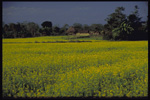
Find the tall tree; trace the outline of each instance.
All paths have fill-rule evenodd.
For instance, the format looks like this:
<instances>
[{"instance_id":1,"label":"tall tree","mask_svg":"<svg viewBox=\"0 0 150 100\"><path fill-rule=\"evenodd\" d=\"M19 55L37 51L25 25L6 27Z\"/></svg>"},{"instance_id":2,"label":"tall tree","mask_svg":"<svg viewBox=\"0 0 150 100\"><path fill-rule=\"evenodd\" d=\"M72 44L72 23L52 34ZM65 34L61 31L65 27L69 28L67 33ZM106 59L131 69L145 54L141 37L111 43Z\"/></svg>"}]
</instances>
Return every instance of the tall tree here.
<instances>
[{"instance_id":1,"label":"tall tree","mask_svg":"<svg viewBox=\"0 0 150 100\"><path fill-rule=\"evenodd\" d=\"M41 25L43 28L47 27L51 28L52 26L52 22L48 21L44 21Z\"/></svg>"},{"instance_id":2,"label":"tall tree","mask_svg":"<svg viewBox=\"0 0 150 100\"><path fill-rule=\"evenodd\" d=\"M139 8L136 4L134 11L135 12L132 12L128 17L127 15L128 22L131 26L132 28L133 26L134 30L130 37L130 39L134 39L137 40L141 38L142 36L143 38L142 34L143 35L142 33L144 33L144 30L142 28L142 24L143 22L141 20L142 17L139 16L139 10L138 12Z\"/></svg>"},{"instance_id":3,"label":"tall tree","mask_svg":"<svg viewBox=\"0 0 150 100\"><path fill-rule=\"evenodd\" d=\"M86 33L90 31L90 26L86 24L84 24L83 27L84 32L86 32Z\"/></svg>"},{"instance_id":4,"label":"tall tree","mask_svg":"<svg viewBox=\"0 0 150 100\"><path fill-rule=\"evenodd\" d=\"M108 18L104 19L107 21L108 27L109 28L112 30L112 29L116 28L126 19L126 15L122 13L125 9L124 7L117 7L115 10L115 12L109 15Z\"/></svg>"},{"instance_id":5,"label":"tall tree","mask_svg":"<svg viewBox=\"0 0 150 100\"><path fill-rule=\"evenodd\" d=\"M6 23L3 28L3 37L5 38L9 37L8 36L9 27Z\"/></svg>"},{"instance_id":6,"label":"tall tree","mask_svg":"<svg viewBox=\"0 0 150 100\"><path fill-rule=\"evenodd\" d=\"M34 38L35 37L37 32L39 31L39 27L38 24L37 24L33 22L29 22L27 25L27 29L31 34Z\"/></svg>"},{"instance_id":7,"label":"tall tree","mask_svg":"<svg viewBox=\"0 0 150 100\"><path fill-rule=\"evenodd\" d=\"M32 35L30 31L29 33L28 24L30 22L25 22L27 21L20 23L21 30L18 35L18 37L32 37Z\"/></svg>"},{"instance_id":8,"label":"tall tree","mask_svg":"<svg viewBox=\"0 0 150 100\"><path fill-rule=\"evenodd\" d=\"M82 31L82 24L78 23L74 23L73 26L75 28L76 32L78 32Z\"/></svg>"},{"instance_id":9,"label":"tall tree","mask_svg":"<svg viewBox=\"0 0 150 100\"><path fill-rule=\"evenodd\" d=\"M21 23L17 22L19 23L14 24L16 23L11 23L7 25L7 24L4 25L3 30L3 37L6 38L18 38L16 37L22 38L27 37L31 37L35 36L35 33L38 32L39 27L36 23L32 22L23 22Z\"/></svg>"},{"instance_id":10,"label":"tall tree","mask_svg":"<svg viewBox=\"0 0 150 100\"><path fill-rule=\"evenodd\" d=\"M69 26L68 24L64 24L64 26L60 28L60 35L66 35L67 34L66 31L68 30Z\"/></svg>"},{"instance_id":11,"label":"tall tree","mask_svg":"<svg viewBox=\"0 0 150 100\"><path fill-rule=\"evenodd\" d=\"M60 28L58 26L54 26L53 29L53 33L54 35L58 35L60 31Z\"/></svg>"},{"instance_id":12,"label":"tall tree","mask_svg":"<svg viewBox=\"0 0 150 100\"><path fill-rule=\"evenodd\" d=\"M112 30L113 33L112 36L114 40L127 40L128 38L128 37L134 29L126 22L128 21L123 21L125 22L122 22L120 26Z\"/></svg>"},{"instance_id":13,"label":"tall tree","mask_svg":"<svg viewBox=\"0 0 150 100\"><path fill-rule=\"evenodd\" d=\"M126 9L123 7L117 7L115 10L115 12L107 16L109 17L104 20L107 21L107 24L104 25L104 29L103 36L104 34L104 39L112 39L113 38L112 35L112 30L118 27L119 27L119 25L126 19L126 15L122 12Z\"/></svg>"},{"instance_id":14,"label":"tall tree","mask_svg":"<svg viewBox=\"0 0 150 100\"><path fill-rule=\"evenodd\" d=\"M52 31L52 22L48 21L45 21L41 24L42 28L38 31L40 32L44 35L51 35Z\"/></svg>"},{"instance_id":15,"label":"tall tree","mask_svg":"<svg viewBox=\"0 0 150 100\"><path fill-rule=\"evenodd\" d=\"M101 24L92 24L90 27L91 31L99 32L103 29L103 25Z\"/></svg>"}]
</instances>

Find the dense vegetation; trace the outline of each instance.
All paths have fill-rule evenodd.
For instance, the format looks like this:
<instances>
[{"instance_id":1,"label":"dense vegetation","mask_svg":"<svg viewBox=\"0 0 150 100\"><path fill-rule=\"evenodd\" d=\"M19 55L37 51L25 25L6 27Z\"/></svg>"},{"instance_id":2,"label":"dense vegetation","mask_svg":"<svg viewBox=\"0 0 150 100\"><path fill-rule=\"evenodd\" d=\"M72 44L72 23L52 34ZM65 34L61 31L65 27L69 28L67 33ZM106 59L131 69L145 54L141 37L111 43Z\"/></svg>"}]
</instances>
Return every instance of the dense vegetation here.
<instances>
[{"instance_id":1,"label":"dense vegetation","mask_svg":"<svg viewBox=\"0 0 150 100\"><path fill-rule=\"evenodd\" d=\"M73 43L44 43L50 41L70 41L72 40L67 40L68 36L53 36L49 37L47 36L45 37L14 39L3 39L3 69L2 67L3 73L2 82L3 97L65 97L81 97L93 96L104 97L115 97L113 96L122 97L124 96L129 97L143 97L148 96L148 41L113 41L91 40L87 39L93 42Z\"/></svg>"},{"instance_id":2,"label":"dense vegetation","mask_svg":"<svg viewBox=\"0 0 150 100\"><path fill-rule=\"evenodd\" d=\"M40 25L43 27L39 28L41 27L37 24L33 22L27 22L19 23L21 22L16 23L4 24L4 21L3 24L3 38L16 38L33 37L42 36L63 35L70 35L78 33L89 33L91 37L92 36L94 35L103 37L103 39L112 40L147 40L148 38L148 26L147 28L148 20L145 22L141 21L141 17L139 16L138 9L139 9L138 6L135 6L135 11L128 15L128 16L123 13L123 12L125 9L124 7L120 7L116 8L115 12L109 15L108 18L104 19L108 22L104 25L100 24L95 24L89 25L85 24L83 25L79 23L75 23L71 26L70 26L67 24L66 24L62 27L57 26L59 25L55 25L53 26L51 21L45 21Z\"/></svg>"}]
</instances>

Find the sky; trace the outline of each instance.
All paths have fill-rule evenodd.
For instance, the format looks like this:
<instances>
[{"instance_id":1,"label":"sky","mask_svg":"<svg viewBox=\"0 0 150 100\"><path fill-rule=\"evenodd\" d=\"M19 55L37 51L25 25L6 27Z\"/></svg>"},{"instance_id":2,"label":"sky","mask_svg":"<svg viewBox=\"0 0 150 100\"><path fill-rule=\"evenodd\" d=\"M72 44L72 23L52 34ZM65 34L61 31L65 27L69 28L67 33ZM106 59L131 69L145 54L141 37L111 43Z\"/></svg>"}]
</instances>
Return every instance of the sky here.
<instances>
[{"instance_id":1,"label":"sky","mask_svg":"<svg viewBox=\"0 0 150 100\"><path fill-rule=\"evenodd\" d=\"M4 23L5 24L21 22L21 23L25 21L30 22L34 22L40 25L41 27L41 23L45 21L51 21L54 27L54 25L56 25L60 27L61 27L65 24L67 24L70 26L74 24L74 23L89 24L87 25L96 24L104 24L108 23L104 20L109 17L107 16L114 12L117 7L125 7L125 11L123 13L127 15L131 14L134 10L134 6L137 5L139 8L139 13L141 18L142 16L142 21L146 21L147 20L148 12L148 2L146 1L141 2L143 1L138 2L138 1L133 2L129 1L123 2L124 1L116 2L112 1L114 2L109 1L105 2L100 1L94 2L63 2L65 1L61 2L36 2L24 2L18 1L13 2L3 1L2 4L2 20Z\"/></svg>"}]
</instances>

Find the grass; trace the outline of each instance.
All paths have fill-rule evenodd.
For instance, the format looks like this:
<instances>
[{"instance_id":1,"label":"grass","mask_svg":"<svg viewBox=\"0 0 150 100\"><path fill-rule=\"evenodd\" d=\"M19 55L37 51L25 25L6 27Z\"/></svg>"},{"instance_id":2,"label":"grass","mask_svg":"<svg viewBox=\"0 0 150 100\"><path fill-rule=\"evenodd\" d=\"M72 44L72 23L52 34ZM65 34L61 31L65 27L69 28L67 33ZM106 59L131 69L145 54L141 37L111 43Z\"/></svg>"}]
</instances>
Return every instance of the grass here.
<instances>
[{"instance_id":1,"label":"grass","mask_svg":"<svg viewBox=\"0 0 150 100\"><path fill-rule=\"evenodd\" d=\"M66 37L61 36L51 37L46 36L46 37L29 38L21 39L3 39L3 47L2 51L3 55L2 63L3 67L2 68L3 72L2 83L3 97L87 97L91 96L100 97L146 97L148 96L148 41L103 41L101 40L96 42L94 39L88 39L93 42L67 43L42 43L42 41L64 41ZM16 42L33 42L31 43L14 43ZM35 41L41 42L36 44ZM4 43L6 42L14 42L12 43Z\"/></svg>"},{"instance_id":2,"label":"grass","mask_svg":"<svg viewBox=\"0 0 150 100\"><path fill-rule=\"evenodd\" d=\"M75 35L61 36L43 36L39 37L27 38L22 38L8 39L3 39L2 42L5 43L54 43L59 42L59 43L63 42L61 43L66 42L93 42L97 41L97 42L102 40L102 37L98 36L89 36L89 34L85 33L82 34L78 33Z\"/></svg>"}]
</instances>

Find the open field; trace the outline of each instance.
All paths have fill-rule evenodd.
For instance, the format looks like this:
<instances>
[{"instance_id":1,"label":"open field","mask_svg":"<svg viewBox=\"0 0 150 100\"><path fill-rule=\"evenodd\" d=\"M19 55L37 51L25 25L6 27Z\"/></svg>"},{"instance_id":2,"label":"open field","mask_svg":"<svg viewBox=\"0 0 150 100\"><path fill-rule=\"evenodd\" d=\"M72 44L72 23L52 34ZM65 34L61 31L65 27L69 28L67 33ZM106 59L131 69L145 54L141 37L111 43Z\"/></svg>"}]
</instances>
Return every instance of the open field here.
<instances>
[{"instance_id":1,"label":"open field","mask_svg":"<svg viewBox=\"0 0 150 100\"><path fill-rule=\"evenodd\" d=\"M87 40L92 42L86 42L74 43L70 42L62 43L45 43L41 41L70 41L64 36L56 36L51 37L45 36L47 37L27 38L21 39L3 39L2 50L2 66L3 64L2 71L2 83L3 97L66 97L87 97L91 96L106 97L115 97L113 96L121 97L125 96L130 97L144 97L148 96L148 41L111 41L95 40L88 38L79 38L79 40Z\"/></svg>"},{"instance_id":2,"label":"open field","mask_svg":"<svg viewBox=\"0 0 150 100\"><path fill-rule=\"evenodd\" d=\"M4 43L52 43L59 42L57 43L68 42L81 42L79 41L83 42L81 41L90 42L97 42L102 40L102 37L97 36L89 37L89 34L81 34L77 33L76 35L62 36L45 36L30 38L22 38L8 39L10 38L4 39L1 41Z\"/></svg>"}]
</instances>

